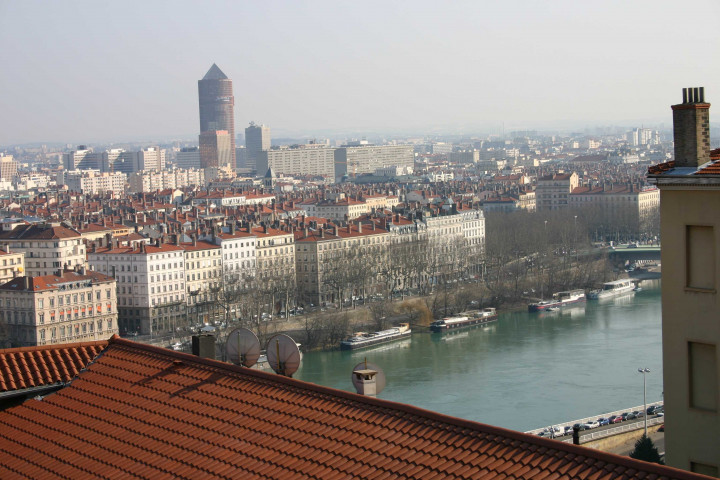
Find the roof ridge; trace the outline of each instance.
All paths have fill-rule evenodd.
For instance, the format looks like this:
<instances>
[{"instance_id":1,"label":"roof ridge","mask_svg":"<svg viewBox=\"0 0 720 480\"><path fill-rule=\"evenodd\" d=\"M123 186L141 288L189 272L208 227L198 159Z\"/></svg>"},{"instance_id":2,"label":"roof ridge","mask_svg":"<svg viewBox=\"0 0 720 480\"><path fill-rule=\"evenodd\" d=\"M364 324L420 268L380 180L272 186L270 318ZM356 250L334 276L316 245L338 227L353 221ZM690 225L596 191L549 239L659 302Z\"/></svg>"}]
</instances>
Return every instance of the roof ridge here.
<instances>
[{"instance_id":1,"label":"roof ridge","mask_svg":"<svg viewBox=\"0 0 720 480\"><path fill-rule=\"evenodd\" d=\"M0 349L0 356L5 354L22 352L37 351L44 351L57 350L78 347L84 347L107 344L109 343L109 339L107 340L100 340L85 342L77 342L60 344L50 345L35 346L17 347L4 349Z\"/></svg>"}]
</instances>

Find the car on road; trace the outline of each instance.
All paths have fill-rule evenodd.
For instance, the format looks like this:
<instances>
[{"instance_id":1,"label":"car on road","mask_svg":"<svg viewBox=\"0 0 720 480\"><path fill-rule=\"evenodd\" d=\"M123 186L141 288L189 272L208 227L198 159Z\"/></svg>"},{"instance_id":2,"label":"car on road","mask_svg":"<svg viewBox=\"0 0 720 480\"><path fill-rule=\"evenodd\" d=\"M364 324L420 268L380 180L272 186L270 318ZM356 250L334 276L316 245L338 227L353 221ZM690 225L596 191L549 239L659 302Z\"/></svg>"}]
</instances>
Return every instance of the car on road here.
<instances>
[{"instance_id":1,"label":"car on road","mask_svg":"<svg viewBox=\"0 0 720 480\"><path fill-rule=\"evenodd\" d=\"M620 415L614 415L610 417L609 418L609 424L613 424L620 423L623 421L623 417Z\"/></svg>"},{"instance_id":2,"label":"car on road","mask_svg":"<svg viewBox=\"0 0 720 480\"><path fill-rule=\"evenodd\" d=\"M587 429L592 429L597 428L601 425L596 421L591 421L584 424L589 428Z\"/></svg>"},{"instance_id":3,"label":"car on road","mask_svg":"<svg viewBox=\"0 0 720 480\"><path fill-rule=\"evenodd\" d=\"M635 411L633 412L636 416L636 418L643 418L645 416L645 412L643 411Z\"/></svg>"},{"instance_id":4,"label":"car on road","mask_svg":"<svg viewBox=\"0 0 720 480\"><path fill-rule=\"evenodd\" d=\"M590 429L591 428L586 425L588 424L583 424L577 423L573 425L573 429L577 427L580 431L582 431Z\"/></svg>"},{"instance_id":5,"label":"car on road","mask_svg":"<svg viewBox=\"0 0 720 480\"><path fill-rule=\"evenodd\" d=\"M654 405L647 408L647 414L650 415L655 415L659 413L664 411L663 405Z\"/></svg>"},{"instance_id":6,"label":"car on road","mask_svg":"<svg viewBox=\"0 0 720 480\"><path fill-rule=\"evenodd\" d=\"M628 412L627 415L623 414L625 416L625 420L630 420L637 419L637 414L634 412Z\"/></svg>"},{"instance_id":7,"label":"car on road","mask_svg":"<svg viewBox=\"0 0 720 480\"><path fill-rule=\"evenodd\" d=\"M597 419L597 424L598 422L599 426L604 426L609 424L609 419L607 418L601 417Z\"/></svg>"},{"instance_id":8,"label":"car on road","mask_svg":"<svg viewBox=\"0 0 720 480\"><path fill-rule=\"evenodd\" d=\"M573 427L571 426L566 426L564 429L564 435L572 435L573 431Z\"/></svg>"}]
</instances>

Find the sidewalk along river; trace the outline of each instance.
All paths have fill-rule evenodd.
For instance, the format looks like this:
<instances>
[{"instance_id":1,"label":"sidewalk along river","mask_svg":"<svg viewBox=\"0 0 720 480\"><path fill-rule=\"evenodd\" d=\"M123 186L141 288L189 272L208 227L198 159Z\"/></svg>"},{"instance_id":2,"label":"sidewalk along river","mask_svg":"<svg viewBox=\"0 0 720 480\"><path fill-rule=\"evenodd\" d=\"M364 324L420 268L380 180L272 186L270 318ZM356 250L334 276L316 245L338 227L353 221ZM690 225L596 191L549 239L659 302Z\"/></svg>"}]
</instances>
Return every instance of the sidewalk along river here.
<instances>
[{"instance_id":1,"label":"sidewalk along river","mask_svg":"<svg viewBox=\"0 0 720 480\"><path fill-rule=\"evenodd\" d=\"M500 313L498 321L485 327L476 327L444 334L414 332L411 338L359 351L312 352L305 354L295 378L331 387L354 392L350 379L353 367L365 359L381 367L386 374L387 385L379 398L405 403L446 414L512 429L523 431L641 404L643 400L643 379L637 368L646 367L652 372L647 376L647 402L662 401L661 301L659 280L642 281L642 291L553 312L533 313L522 311Z\"/></svg>"}]
</instances>

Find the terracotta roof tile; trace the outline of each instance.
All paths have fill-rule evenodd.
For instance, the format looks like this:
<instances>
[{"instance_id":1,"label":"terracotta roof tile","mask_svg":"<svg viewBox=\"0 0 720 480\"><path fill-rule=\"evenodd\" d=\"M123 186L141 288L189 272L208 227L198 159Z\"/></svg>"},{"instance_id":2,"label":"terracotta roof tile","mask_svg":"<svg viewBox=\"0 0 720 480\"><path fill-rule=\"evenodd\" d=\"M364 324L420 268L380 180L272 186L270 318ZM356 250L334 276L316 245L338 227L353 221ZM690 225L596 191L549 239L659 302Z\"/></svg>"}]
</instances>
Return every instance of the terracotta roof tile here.
<instances>
[{"instance_id":1,"label":"terracotta roof tile","mask_svg":"<svg viewBox=\"0 0 720 480\"><path fill-rule=\"evenodd\" d=\"M0 350L0 392L50 385L62 382L68 382L84 368L107 347L108 341L99 341L86 343L67 344L50 347L26 347Z\"/></svg>"},{"instance_id":2,"label":"terracotta roof tile","mask_svg":"<svg viewBox=\"0 0 720 480\"><path fill-rule=\"evenodd\" d=\"M451 417L392 402L370 398L167 350L113 338L99 357L86 346L63 364L47 349L36 349L32 361L22 356L0 356L0 366L15 362L24 373L23 382L33 381L30 369L76 372L87 366L68 386L51 395L0 412L0 426L4 439L0 461L0 477L32 476L168 478L314 478L318 479L375 478L580 478L639 478L639 473L657 474L659 479L696 478L692 474ZM94 359L90 365L75 366L76 359Z\"/></svg>"}]
</instances>

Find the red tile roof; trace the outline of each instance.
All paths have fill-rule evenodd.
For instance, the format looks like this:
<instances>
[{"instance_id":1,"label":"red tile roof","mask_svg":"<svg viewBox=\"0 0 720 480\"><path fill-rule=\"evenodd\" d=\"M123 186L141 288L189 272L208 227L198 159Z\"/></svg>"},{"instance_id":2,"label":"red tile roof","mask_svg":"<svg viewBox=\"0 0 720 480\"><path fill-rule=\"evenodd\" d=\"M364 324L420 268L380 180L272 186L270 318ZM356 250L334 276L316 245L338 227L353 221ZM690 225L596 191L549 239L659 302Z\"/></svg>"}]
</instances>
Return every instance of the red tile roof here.
<instances>
[{"instance_id":1,"label":"red tile roof","mask_svg":"<svg viewBox=\"0 0 720 480\"><path fill-rule=\"evenodd\" d=\"M58 289L60 285L72 282L89 280L95 284L110 282L115 282L114 278L96 271L88 270L84 273L66 270L62 272L62 275L48 275L31 277L16 277L5 283L0 285L0 289L4 290L21 291L28 291L35 292ZM26 289L25 281L28 278L28 285Z\"/></svg>"},{"instance_id":2,"label":"red tile roof","mask_svg":"<svg viewBox=\"0 0 720 480\"><path fill-rule=\"evenodd\" d=\"M63 226L29 225L21 225L16 227L11 231L0 234L0 240L50 240L68 238L80 238L80 234L74 230Z\"/></svg>"},{"instance_id":3,"label":"red tile roof","mask_svg":"<svg viewBox=\"0 0 720 480\"><path fill-rule=\"evenodd\" d=\"M324 479L405 478L632 479L698 479L703 477L666 467L430 412L411 406L363 396L113 337L107 349L66 387L40 400L33 399L0 412L0 426L3 438L0 459L0 477L129 478L307 478Z\"/></svg>"},{"instance_id":4,"label":"red tile roof","mask_svg":"<svg viewBox=\"0 0 720 480\"><path fill-rule=\"evenodd\" d=\"M0 350L0 392L4 392L41 386L55 384L59 382L67 382L71 380L107 347L108 341L98 341L94 342L66 344L53 346L15 348Z\"/></svg>"}]
</instances>

